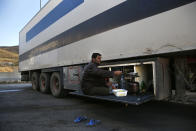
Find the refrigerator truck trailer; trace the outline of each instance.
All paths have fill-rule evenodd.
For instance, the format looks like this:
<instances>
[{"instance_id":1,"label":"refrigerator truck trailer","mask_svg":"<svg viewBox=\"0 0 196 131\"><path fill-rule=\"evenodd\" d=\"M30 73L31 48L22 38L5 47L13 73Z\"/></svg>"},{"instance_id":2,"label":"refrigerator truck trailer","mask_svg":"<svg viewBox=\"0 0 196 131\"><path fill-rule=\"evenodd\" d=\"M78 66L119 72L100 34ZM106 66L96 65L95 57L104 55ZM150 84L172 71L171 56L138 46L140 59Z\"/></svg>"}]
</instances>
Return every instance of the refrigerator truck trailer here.
<instances>
[{"instance_id":1,"label":"refrigerator truck trailer","mask_svg":"<svg viewBox=\"0 0 196 131\"><path fill-rule=\"evenodd\" d=\"M170 99L172 95L171 89L175 89L179 98L184 96L183 89L194 89L195 85L195 77L196 73L195 69L196 35L196 0L50 0L28 23L19 33L19 70L22 75L22 80L27 81L32 81L32 85L33 89L46 93L50 92L56 97L61 97L70 93L87 97L120 102L138 105L142 103L153 99L158 100ZM80 90L80 81L82 77L82 72L85 65L90 61L92 52L102 53L103 59L103 63L98 67L110 71L120 70L124 73L123 77L110 79L121 89L123 79L124 86L128 91L127 97L117 97L112 95L108 96L92 96L84 95Z\"/></svg>"}]
</instances>

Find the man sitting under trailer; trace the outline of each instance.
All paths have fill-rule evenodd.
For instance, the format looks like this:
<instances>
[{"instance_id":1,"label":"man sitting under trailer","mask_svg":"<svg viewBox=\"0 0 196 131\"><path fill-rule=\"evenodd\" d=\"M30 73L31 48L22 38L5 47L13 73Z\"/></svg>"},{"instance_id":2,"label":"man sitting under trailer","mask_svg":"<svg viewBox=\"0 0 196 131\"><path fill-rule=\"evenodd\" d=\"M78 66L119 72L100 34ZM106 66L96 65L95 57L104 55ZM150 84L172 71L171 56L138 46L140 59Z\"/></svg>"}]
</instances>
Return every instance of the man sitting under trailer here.
<instances>
[{"instance_id":1,"label":"man sitting under trailer","mask_svg":"<svg viewBox=\"0 0 196 131\"><path fill-rule=\"evenodd\" d=\"M117 76L122 74L122 72L120 71L109 71L98 68L101 62L101 54L97 53L93 53L91 58L92 58L91 62L84 68L84 72L81 85L82 90L84 94L89 95L100 95L104 96L105 95L109 95L112 89L113 88L109 88L113 85L112 84L111 82L106 82L105 78L111 78L116 75Z\"/></svg>"}]
</instances>

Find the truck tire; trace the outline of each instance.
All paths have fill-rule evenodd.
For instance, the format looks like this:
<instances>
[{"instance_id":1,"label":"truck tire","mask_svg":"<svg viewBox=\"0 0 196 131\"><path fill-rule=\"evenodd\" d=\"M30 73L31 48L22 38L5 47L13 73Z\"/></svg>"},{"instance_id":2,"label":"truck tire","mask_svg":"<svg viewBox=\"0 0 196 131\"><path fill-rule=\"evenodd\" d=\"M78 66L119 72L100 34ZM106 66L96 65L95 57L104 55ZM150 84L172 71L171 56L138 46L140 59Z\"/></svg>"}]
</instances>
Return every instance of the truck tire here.
<instances>
[{"instance_id":1,"label":"truck tire","mask_svg":"<svg viewBox=\"0 0 196 131\"><path fill-rule=\"evenodd\" d=\"M58 98L64 97L67 93L66 92L63 88L61 80L60 75L58 72L54 72L51 77L50 80L50 88L52 95Z\"/></svg>"},{"instance_id":2,"label":"truck tire","mask_svg":"<svg viewBox=\"0 0 196 131\"><path fill-rule=\"evenodd\" d=\"M50 75L47 73L41 73L39 80L40 86L40 91L43 93L49 93L50 91Z\"/></svg>"},{"instance_id":3,"label":"truck tire","mask_svg":"<svg viewBox=\"0 0 196 131\"><path fill-rule=\"evenodd\" d=\"M33 72L31 79L32 84L32 88L35 90L39 91L40 87L39 86L39 73L37 72Z\"/></svg>"}]
</instances>

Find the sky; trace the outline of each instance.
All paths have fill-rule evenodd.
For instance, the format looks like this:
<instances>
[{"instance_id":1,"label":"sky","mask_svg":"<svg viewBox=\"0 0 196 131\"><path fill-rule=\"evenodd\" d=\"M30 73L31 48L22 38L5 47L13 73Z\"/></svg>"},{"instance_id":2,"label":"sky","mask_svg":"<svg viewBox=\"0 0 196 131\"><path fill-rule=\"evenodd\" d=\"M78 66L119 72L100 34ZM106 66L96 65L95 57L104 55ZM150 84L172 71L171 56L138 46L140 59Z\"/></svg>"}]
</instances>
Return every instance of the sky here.
<instances>
[{"instance_id":1,"label":"sky","mask_svg":"<svg viewBox=\"0 0 196 131\"><path fill-rule=\"evenodd\" d=\"M14 46L19 44L19 33L22 29L32 18L40 9L40 0L0 0L0 46ZM42 6L42 7L50 0L41 0Z\"/></svg>"}]
</instances>

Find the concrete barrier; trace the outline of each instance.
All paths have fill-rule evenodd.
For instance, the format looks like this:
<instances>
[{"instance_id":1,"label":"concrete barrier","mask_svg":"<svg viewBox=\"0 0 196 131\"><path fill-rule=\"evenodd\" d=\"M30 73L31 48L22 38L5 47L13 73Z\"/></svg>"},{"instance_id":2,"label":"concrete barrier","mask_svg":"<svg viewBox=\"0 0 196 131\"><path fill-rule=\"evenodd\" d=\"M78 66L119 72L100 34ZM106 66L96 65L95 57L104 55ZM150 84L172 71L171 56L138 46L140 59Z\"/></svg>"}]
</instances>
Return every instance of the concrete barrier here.
<instances>
[{"instance_id":1,"label":"concrete barrier","mask_svg":"<svg viewBox=\"0 0 196 131\"><path fill-rule=\"evenodd\" d=\"M12 82L19 81L17 82L21 81L21 74L18 72L0 72L0 82Z\"/></svg>"}]
</instances>

